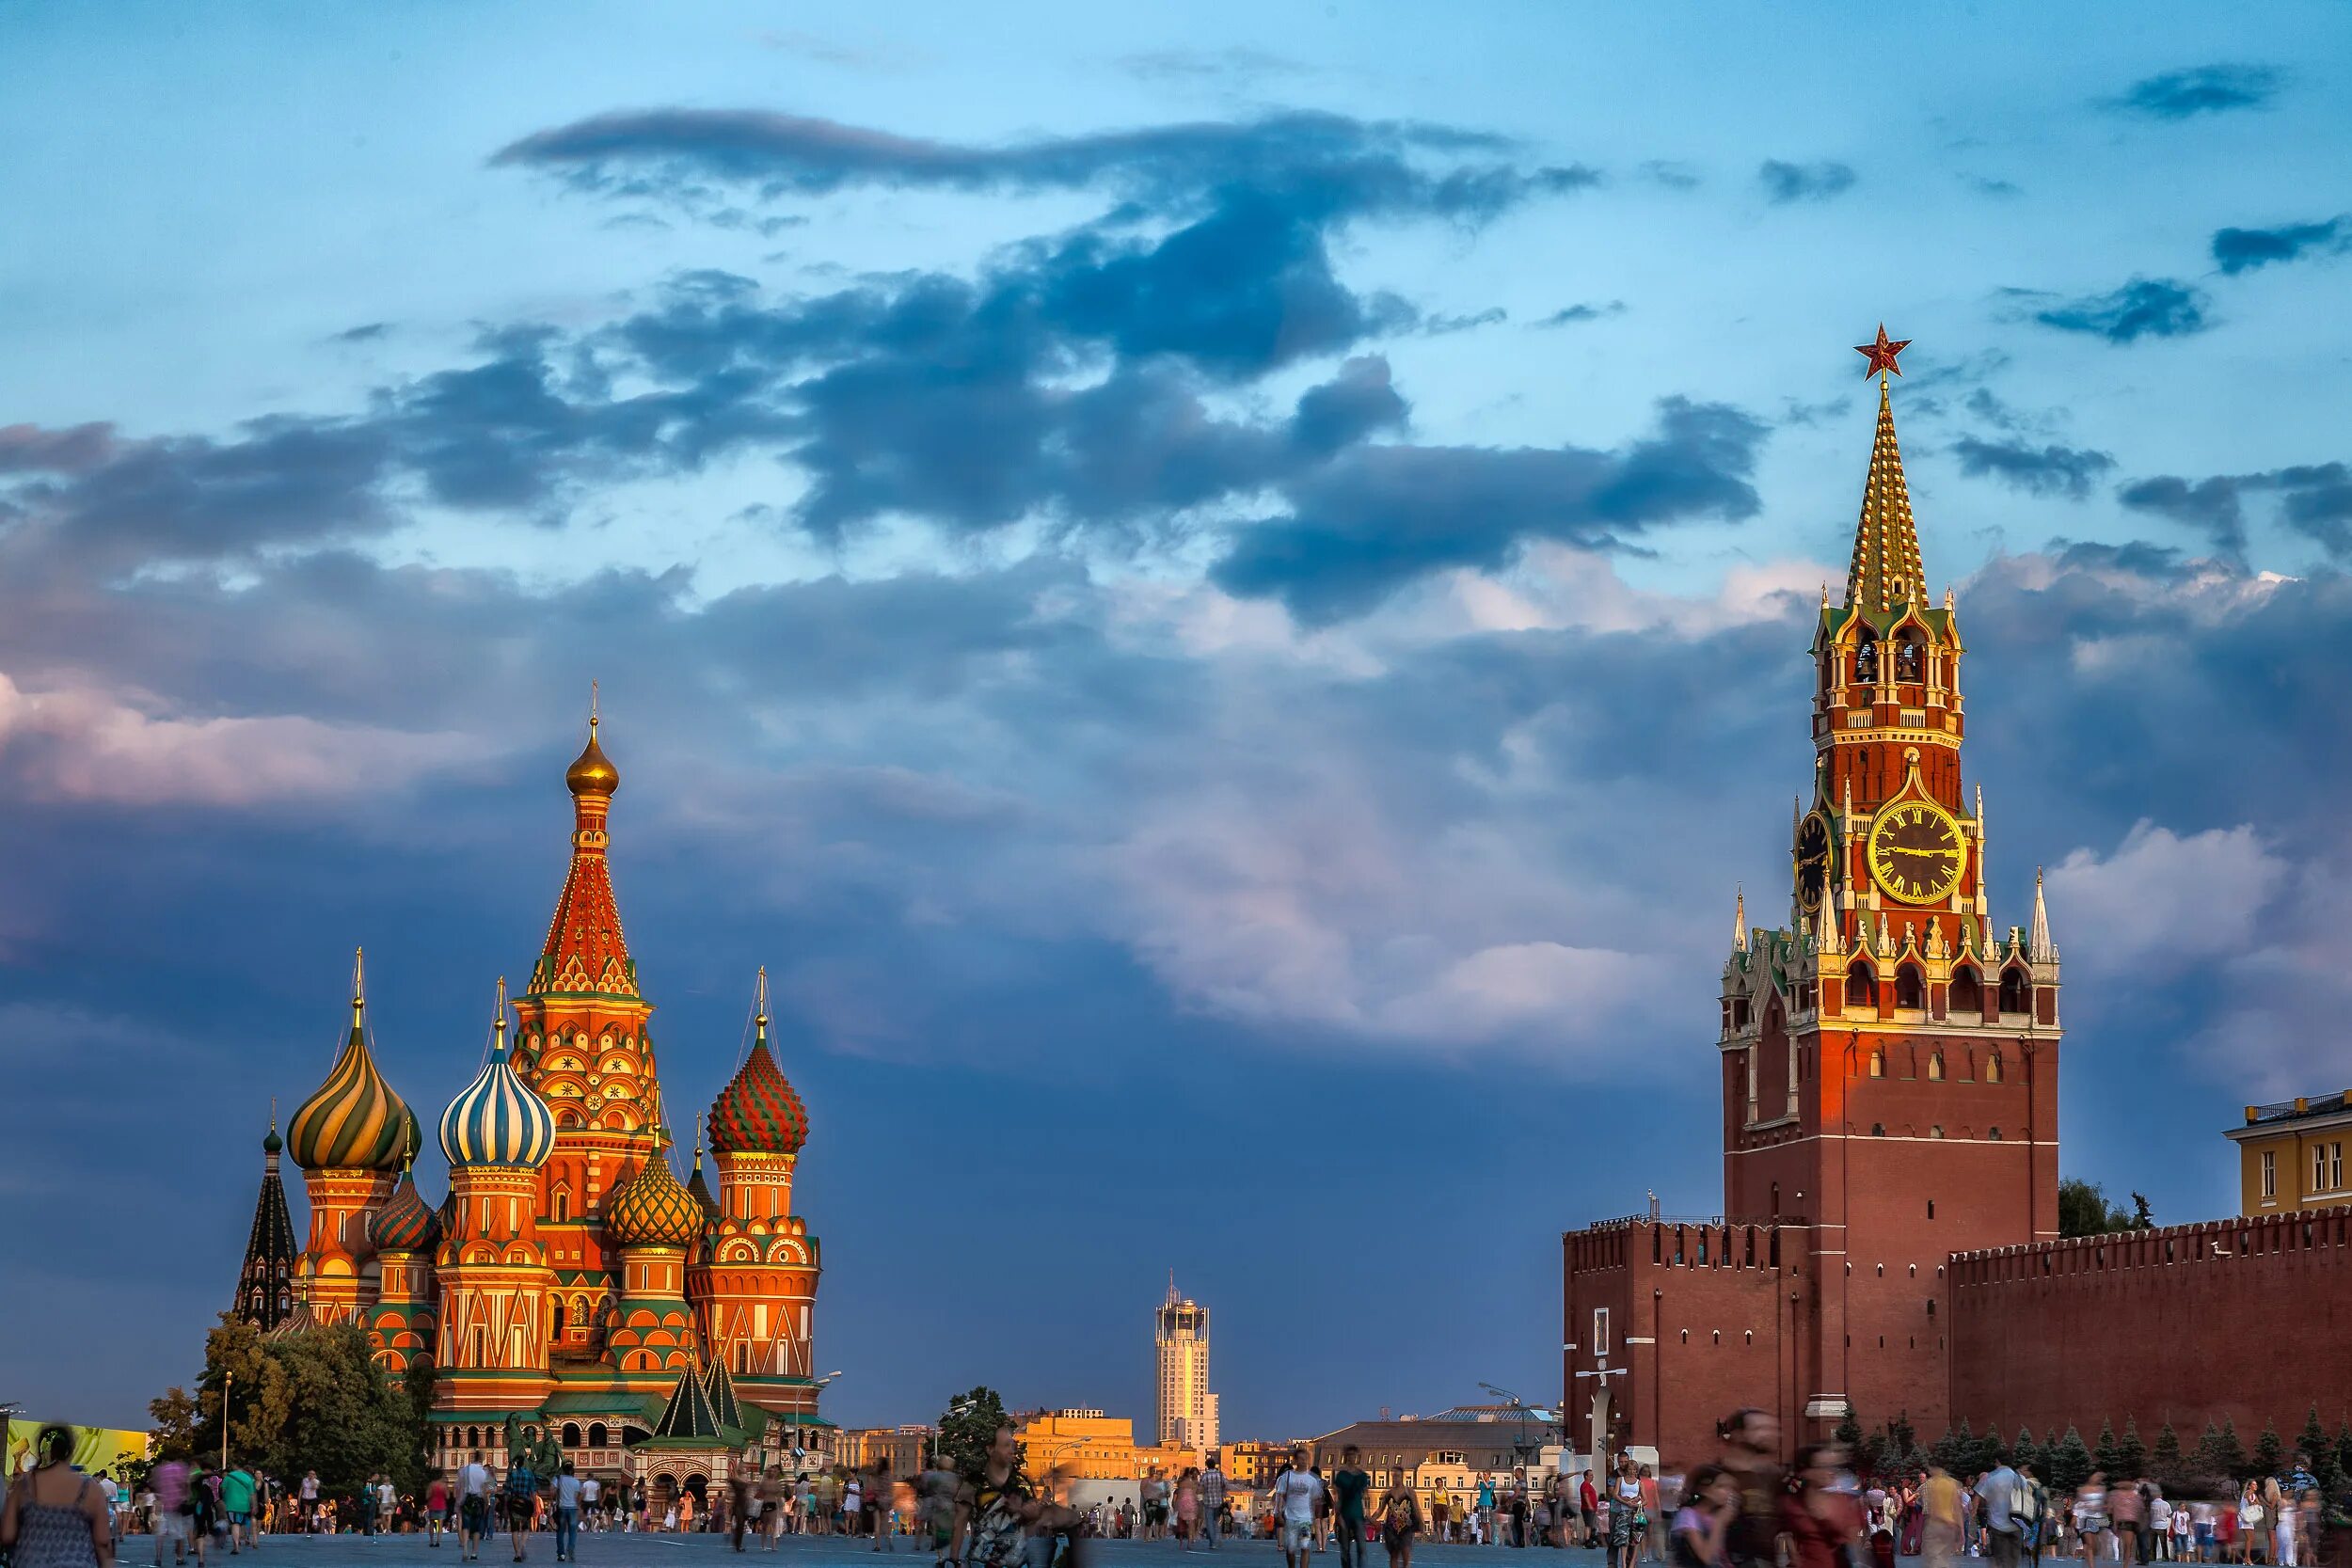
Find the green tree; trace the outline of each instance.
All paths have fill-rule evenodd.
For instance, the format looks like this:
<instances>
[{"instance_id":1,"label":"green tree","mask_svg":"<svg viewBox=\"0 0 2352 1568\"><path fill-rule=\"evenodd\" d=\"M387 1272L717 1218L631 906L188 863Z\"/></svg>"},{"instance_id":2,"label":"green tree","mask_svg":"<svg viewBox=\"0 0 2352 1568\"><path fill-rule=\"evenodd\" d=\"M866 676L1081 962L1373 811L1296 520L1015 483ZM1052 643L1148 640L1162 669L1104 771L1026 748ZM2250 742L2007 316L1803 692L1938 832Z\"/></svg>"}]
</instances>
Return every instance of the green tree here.
<instances>
[{"instance_id":1,"label":"green tree","mask_svg":"<svg viewBox=\"0 0 2352 1568\"><path fill-rule=\"evenodd\" d=\"M1898 1415L1888 1425L1887 1431L1892 1448L1892 1460L1899 1466L1908 1465L1915 1461L1918 1451L1915 1429L1905 1412Z\"/></svg>"},{"instance_id":2,"label":"green tree","mask_svg":"<svg viewBox=\"0 0 2352 1568\"><path fill-rule=\"evenodd\" d=\"M2062 1179L2058 1196L2061 1236L2072 1237L2102 1235L2149 1227L2152 1219L2145 1217L2145 1209L2130 1210L2108 1204L2103 1186L2076 1178Z\"/></svg>"},{"instance_id":3,"label":"green tree","mask_svg":"<svg viewBox=\"0 0 2352 1568\"><path fill-rule=\"evenodd\" d=\"M2246 1459L2243 1444L2234 1431L2233 1419L2217 1429L2210 1424L2199 1445L2198 1460L2201 1472L2211 1476L2242 1479Z\"/></svg>"},{"instance_id":4,"label":"green tree","mask_svg":"<svg viewBox=\"0 0 2352 1568\"><path fill-rule=\"evenodd\" d=\"M2127 1424L2117 1444L2118 1469L2110 1478L2114 1480L2137 1480L2145 1474L2147 1458L2146 1447L2137 1432L2136 1418L2127 1415Z\"/></svg>"},{"instance_id":5,"label":"green tree","mask_svg":"<svg viewBox=\"0 0 2352 1568\"><path fill-rule=\"evenodd\" d=\"M1931 1448L1930 1457L1936 1465L1956 1475L1964 1473L1975 1452L1976 1439L1965 1418L1958 1429L1948 1429Z\"/></svg>"},{"instance_id":6,"label":"green tree","mask_svg":"<svg viewBox=\"0 0 2352 1568\"><path fill-rule=\"evenodd\" d=\"M2037 1443L2029 1426L2021 1424L2009 1457L2012 1465L2021 1467L2029 1464L2046 1471L2046 1456L2042 1446Z\"/></svg>"},{"instance_id":7,"label":"green tree","mask_svg":"<svg viewBox=\"0 0 2352 1568\"><path fill-rule=\"evenodd\" d=\"M2169 1419L2161 1430L2150 1455L2150 1473L2168 1490L2176 1489L2185 1474L2179 1436Z\"/></svg>"},{"instance_id":8,"label":"green tree","mask_svg":"<svg viewBox=\"0 0 2352 1568\"><path fill-rule=\"evenodd\" d=\"M2312 1475L2320 1483L2323 1497L2335 1497L2343 1477L2333 1444L2327 1435L2315 1403L2310 1407L2306 1424L2298 1435L2297 1446L2308 1457Z\"/></svg>"},{"instance_id":9,"label":"green tree","mask_svg":"<svg viewBox=\"0 0 2352 1568\"><path fill-rule=\"evenodd\" d=\"M259 1463L287 1417L291 1394L286 1379L259 1329L225 1312L206 1338L205 1360L192 1392L174 1386L149 1406L156 1430L159 1457L217 1461L221 1452L223 1397L227 1397L230 1456L232 1462Z\"/></svg>"},{"instance_id":10,"label":"green tree","mask_svg":"<svg viewBox=\"0 0 2352 1568\"><path fill-rule=\"evenodd\" d=\"M2122 1464L2119 1441L2110 1421L2104 1421L2098 1438L2091 1450L2096 1467L2106 1474L2111 1484L2129 1478Z\"/></svg>"},{"instance_id":11,"label":"green tree","mask_svg":"<svg viewBox=\"0 0 2352 1568\"><path fill-rule=\"evenodd\" d=\"M2282 1467L2284 1445L2273 1423L2266 1422L2248 1460L2242 1479L2275 1476Z\"/></svg>"},{"instance_id":12,"label":"green tree","mask_svg":"<svg viewBox=\"0 0 2352 1568\"><path fill-rule=\"evenodd\" d=\"M1858 1453L1864 1441L1864 1433L1850 1402L1845 1413L1833 1432L1833 1439L1846 1448L1850 1453Z\"/></svg>"},{"instance_id":13,"label":"green tree","mask_svg":"<svg viewBox=\"0 0 2352 1568\"><path fill-rule=\"evenodd\" d=\"M999 1430L1010 1424L1001 1399L994 1390L981 1385L951 1402L939 1419L939 1449L952 1469L969 1479L978 1477L988 1450Z\"/></svg>"},{"instance_id":14,"label":"green tree","mask_svg":"<svg viewBox=\"0 0 2352 1568\"><path fill-rule=\"evenodd\" d=\"M1894 1448L1892 1440L1883 1428L1878 1428L1866 1435L1854 1449L1856 1472L1867 1479L1880 1479L1894 1474Z\"/></svg>"},{"instance_id":15,"label":"green tree","mask_svg":"<svg viewBox=\"0 0 2352 1568\"><path fill-rule=\"evenodd\" d=\"M369 1474L384 1470L403 1491L419 1488L422 1479L422 1443L414 1407L406 1391L392 1385L373 1356L365 1336L355 1324L347 1323L272 1342L293 1392L290 1414L278 1433L275 1446L259 1456L265 1466L280 1476L317 1470L323 1493L336 1497L352 1497Z\"/></svg>"},{"instance_id":16,"label":"green tree","mask_svg":"<svg viewBox=\"0 0 2352 1568\"><path fill-rule=\"evenodd\" d=\"M2336 1441L2336 1461L2339 1471L2347 1479L2352 1479L2352 1419L2346 1419L2340 1426Z\"/></svg>"},{"instance_id":17,"label":"green tree","mask_svg":"<svg viewBox=\"0 0 2352 1568\"><path fill-rule=\"evenodd\" d=\"M2092 1454L2075 1427L2070 1425L2062 1436L2050 1446L2047 1457L2049 1469L2046 1479L2053 1491L2071 1492L2085 1484L2095 1466Z\"/></svg>"}]
</instances>

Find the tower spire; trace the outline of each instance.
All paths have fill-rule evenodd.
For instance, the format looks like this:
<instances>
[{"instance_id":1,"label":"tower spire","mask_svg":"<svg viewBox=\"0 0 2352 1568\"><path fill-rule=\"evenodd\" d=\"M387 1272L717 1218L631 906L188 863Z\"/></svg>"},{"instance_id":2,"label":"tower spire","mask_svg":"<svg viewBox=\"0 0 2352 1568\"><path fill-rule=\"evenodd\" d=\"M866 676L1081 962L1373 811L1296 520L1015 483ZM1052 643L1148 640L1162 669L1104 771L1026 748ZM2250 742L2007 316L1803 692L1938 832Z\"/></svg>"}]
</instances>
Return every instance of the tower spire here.
<instances>
[{"instance_id":1,"label":"tower spire","mask_svg":"<svg viewBox=\"0 0 2352 1568\"><path fill-rule=\"evenodd\" d=\"M2028 960L2037 963L2055 961L2058 956L2051 938L2043 893L2043 877L2042 869L2038 867L2027 949Z\"/></svg>"},{"instance_id":2,"label":"tower spire","mask_svg":"<svg viewBox=\"0 0 2352 1568\"><path fill-rule=\"evenodd\" d=\"M1748 947L1749 934L1744 912L1744 900L1743 888L1736 889L1735 907L1735 919L1732 946L1735 952L1743 951Z\"/></svg>"},{"instance_id":3,"label":"tower spire","mask_svg":"<svg viewBox=\"0 0 2352 1568\"><path fill-rule=\"evenodd\" d=\"M590 994L635 999L638 995L634 966L626 944L609 874L607 822L619 774L599 745L598 696L593 684L588 742L565 773L565 783L576 805L572 860L538 964L533 969L528 994Z\"/></svg>"},{"instance_id":4,"label":"tower spire","mask_svg":"<svg viewBox=\"0 0 2352 1568\"><path fill-rule=\"evenodd\" d=\"M1860 346L1881 382L1881 404L1849 575L1846 598L1848 608L1877 613L1903 605L1926 606L1928 592L1892 413L1889 373L1901 373L1895 358L1910 341L1890 341L1882 324L1876 344Z\"/></svg>"}]
</instances>

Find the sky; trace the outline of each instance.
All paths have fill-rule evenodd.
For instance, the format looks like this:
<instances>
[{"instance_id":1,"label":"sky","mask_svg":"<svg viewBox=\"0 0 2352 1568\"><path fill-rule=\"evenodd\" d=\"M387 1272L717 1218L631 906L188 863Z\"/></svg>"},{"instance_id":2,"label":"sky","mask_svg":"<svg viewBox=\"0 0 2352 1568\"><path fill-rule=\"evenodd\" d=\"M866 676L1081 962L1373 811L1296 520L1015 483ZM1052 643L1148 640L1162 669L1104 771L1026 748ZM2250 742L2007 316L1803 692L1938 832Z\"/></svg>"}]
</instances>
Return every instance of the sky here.
<instances>
[{"instance_id":1,"label":"sky","mask_svg":"<svg viewBox=\"0 0 2352 1568\"><path fill-rule=\"evenodd\" d=\"M779 1059L811 1111L796 1196L825 1248L817 1349L840 1421L926 1420L963 1387L1151 1418L1150 1314L1169 1276L1208 1306L1228 1435L1283 1437L1510 1391L1556 1398L1560 1231L1646 1206L1707 1215L1722 1202L1712 1037L1734 895L1784 920L1790 799L1807 781L1808 627L1848 557L1874 413L1852 343L1911 338L1894 401L1931 583L1956 591L1997 927L2024 921L2040 865L2064 964L2063 1167L2184 1222L2231 1212L2239 1108L2347 1083L2352 612L2352 12L2338 5L2097 8L1383 6L275 6L194 12L134 2L7 6L0 19L0 1402L119 1426L194 1370L250 1227L264 1125L317 1085L340 1042L351 949L364 944L380 1065L428 1118L472 1075L494 983L533 959L568 854L563 773L600 682L616 885L673 1104L705 1105L740 1059L758 966L771 973Z\"/></svg>"}]
</instances>

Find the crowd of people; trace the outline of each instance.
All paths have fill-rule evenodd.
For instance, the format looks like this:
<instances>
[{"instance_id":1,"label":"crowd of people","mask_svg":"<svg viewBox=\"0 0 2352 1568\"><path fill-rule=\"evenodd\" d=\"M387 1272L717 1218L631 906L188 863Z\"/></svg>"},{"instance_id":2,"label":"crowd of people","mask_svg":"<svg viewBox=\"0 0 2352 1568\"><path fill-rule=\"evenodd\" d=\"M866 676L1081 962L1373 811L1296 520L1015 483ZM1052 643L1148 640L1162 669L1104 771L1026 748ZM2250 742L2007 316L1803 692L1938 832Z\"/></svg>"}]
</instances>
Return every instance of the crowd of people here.
<instances>
[{"instance_id":1,"label":"crowd of people","mask_svg":"<svg viewBox=\"0 0 2352 1568\"><path fill-rule=\"evenodd\" d=\"M1015 1429L1001 1427L975 1467L960 1473L935 1453L919 1475L894 1477L886 1461L791 1472L738 1460L700 1490L578 1475L569 1462L544 1477L520 1461L495 1470L477 1449L453 1473L431 1472L420 1496L377 1473L342 1497L324 1495L315 1471L289 1484L246 1467L171 1460L153 1465L136 1488L74 1468L72 1428L44 1427L0 1508L0 1547L13 1568L112 1568L126 1535L151 1535L156 1568L253 1551L271 1533L421 1533L437 1548L448 1535L467 1561L501 1534L520 1562L534 1533L552 1532L556 1561L576 1561L581 1532L723 1532L736 1551L774 1551L785 1534L842 1535L888 1552L909 1537L942 1568L1083 1568L1084 1544L1102 1538L1183 1541L1186 1549L1216 1550L1225 1538L1275 1539L1288 1568L1335 1548L1341 1568L1362 1568L1371 1544L1384 1546L1390 1568L1409 1568L1416 1542L1605 1550L1607 1568L1892 1568L1899 1555L1947 1568L1965 1556L2009 1568L2073 1558L2087 1566L2205 1563L2313 1568L2326 1504L2307 1454L2219 1497L2169 1498L2155 1481L2094 1473L2075 1489L2052 1488L2033 1462L1991 1455L1979 1472L1957 1476L1931 1458L1892 1478L1862 1478L1842 1445L1808 1444L1784 1467L1777 1420L1749 1409L1723 1422L1717 1457L1666 1481L1626 1456L1606 1472L1483 1478L1467 1497L1437 1491L1426 1505L1402 1473L1377 1487L1352 1445L1327 1478L1300 1446L1248 1509L1212 1454L1172 1480L1146 1477L1133 1499L1072 1506L1059 1471L1024 1475Z\"/></svg>"}]
</instances>

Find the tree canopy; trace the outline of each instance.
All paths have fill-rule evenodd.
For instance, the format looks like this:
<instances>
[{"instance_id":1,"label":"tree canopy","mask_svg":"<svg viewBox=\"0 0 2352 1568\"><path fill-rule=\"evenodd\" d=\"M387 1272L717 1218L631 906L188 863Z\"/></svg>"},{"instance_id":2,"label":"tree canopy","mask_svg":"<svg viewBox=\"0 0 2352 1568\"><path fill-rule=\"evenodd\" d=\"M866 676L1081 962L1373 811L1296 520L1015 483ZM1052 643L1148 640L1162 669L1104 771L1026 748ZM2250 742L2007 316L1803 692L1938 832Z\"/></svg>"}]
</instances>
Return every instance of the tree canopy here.
<instances>
[{"instance_id":1,"label":"tree canopy","mask_svg":"<svg viewBox=\"0 0 2352 1568\"><path fill-rule=\"evenodd\" d=\"M999 1429L1011 1424L999 1395L993 1389L981 1385L952 1401L939 1419L939 1449L951 1468L969 1479L979 1475L988 1449Z\"/></svg>"},{"instance_id":2,"label":"tree canopy","mask_svg":"<svg viewBox=\"0 0 2352 1568\"><path fill-rule=\"evenodd\" d=\"M2115 1233L2153 1227L2153 1216L2146 1198L2135 1192L2131 1209L2109 1204L2103 1186L2078 1178L2067 1178L2060 1181L2058 1193L2059 1233L2066 1238Z\"/></svg>"}]
</instances>

